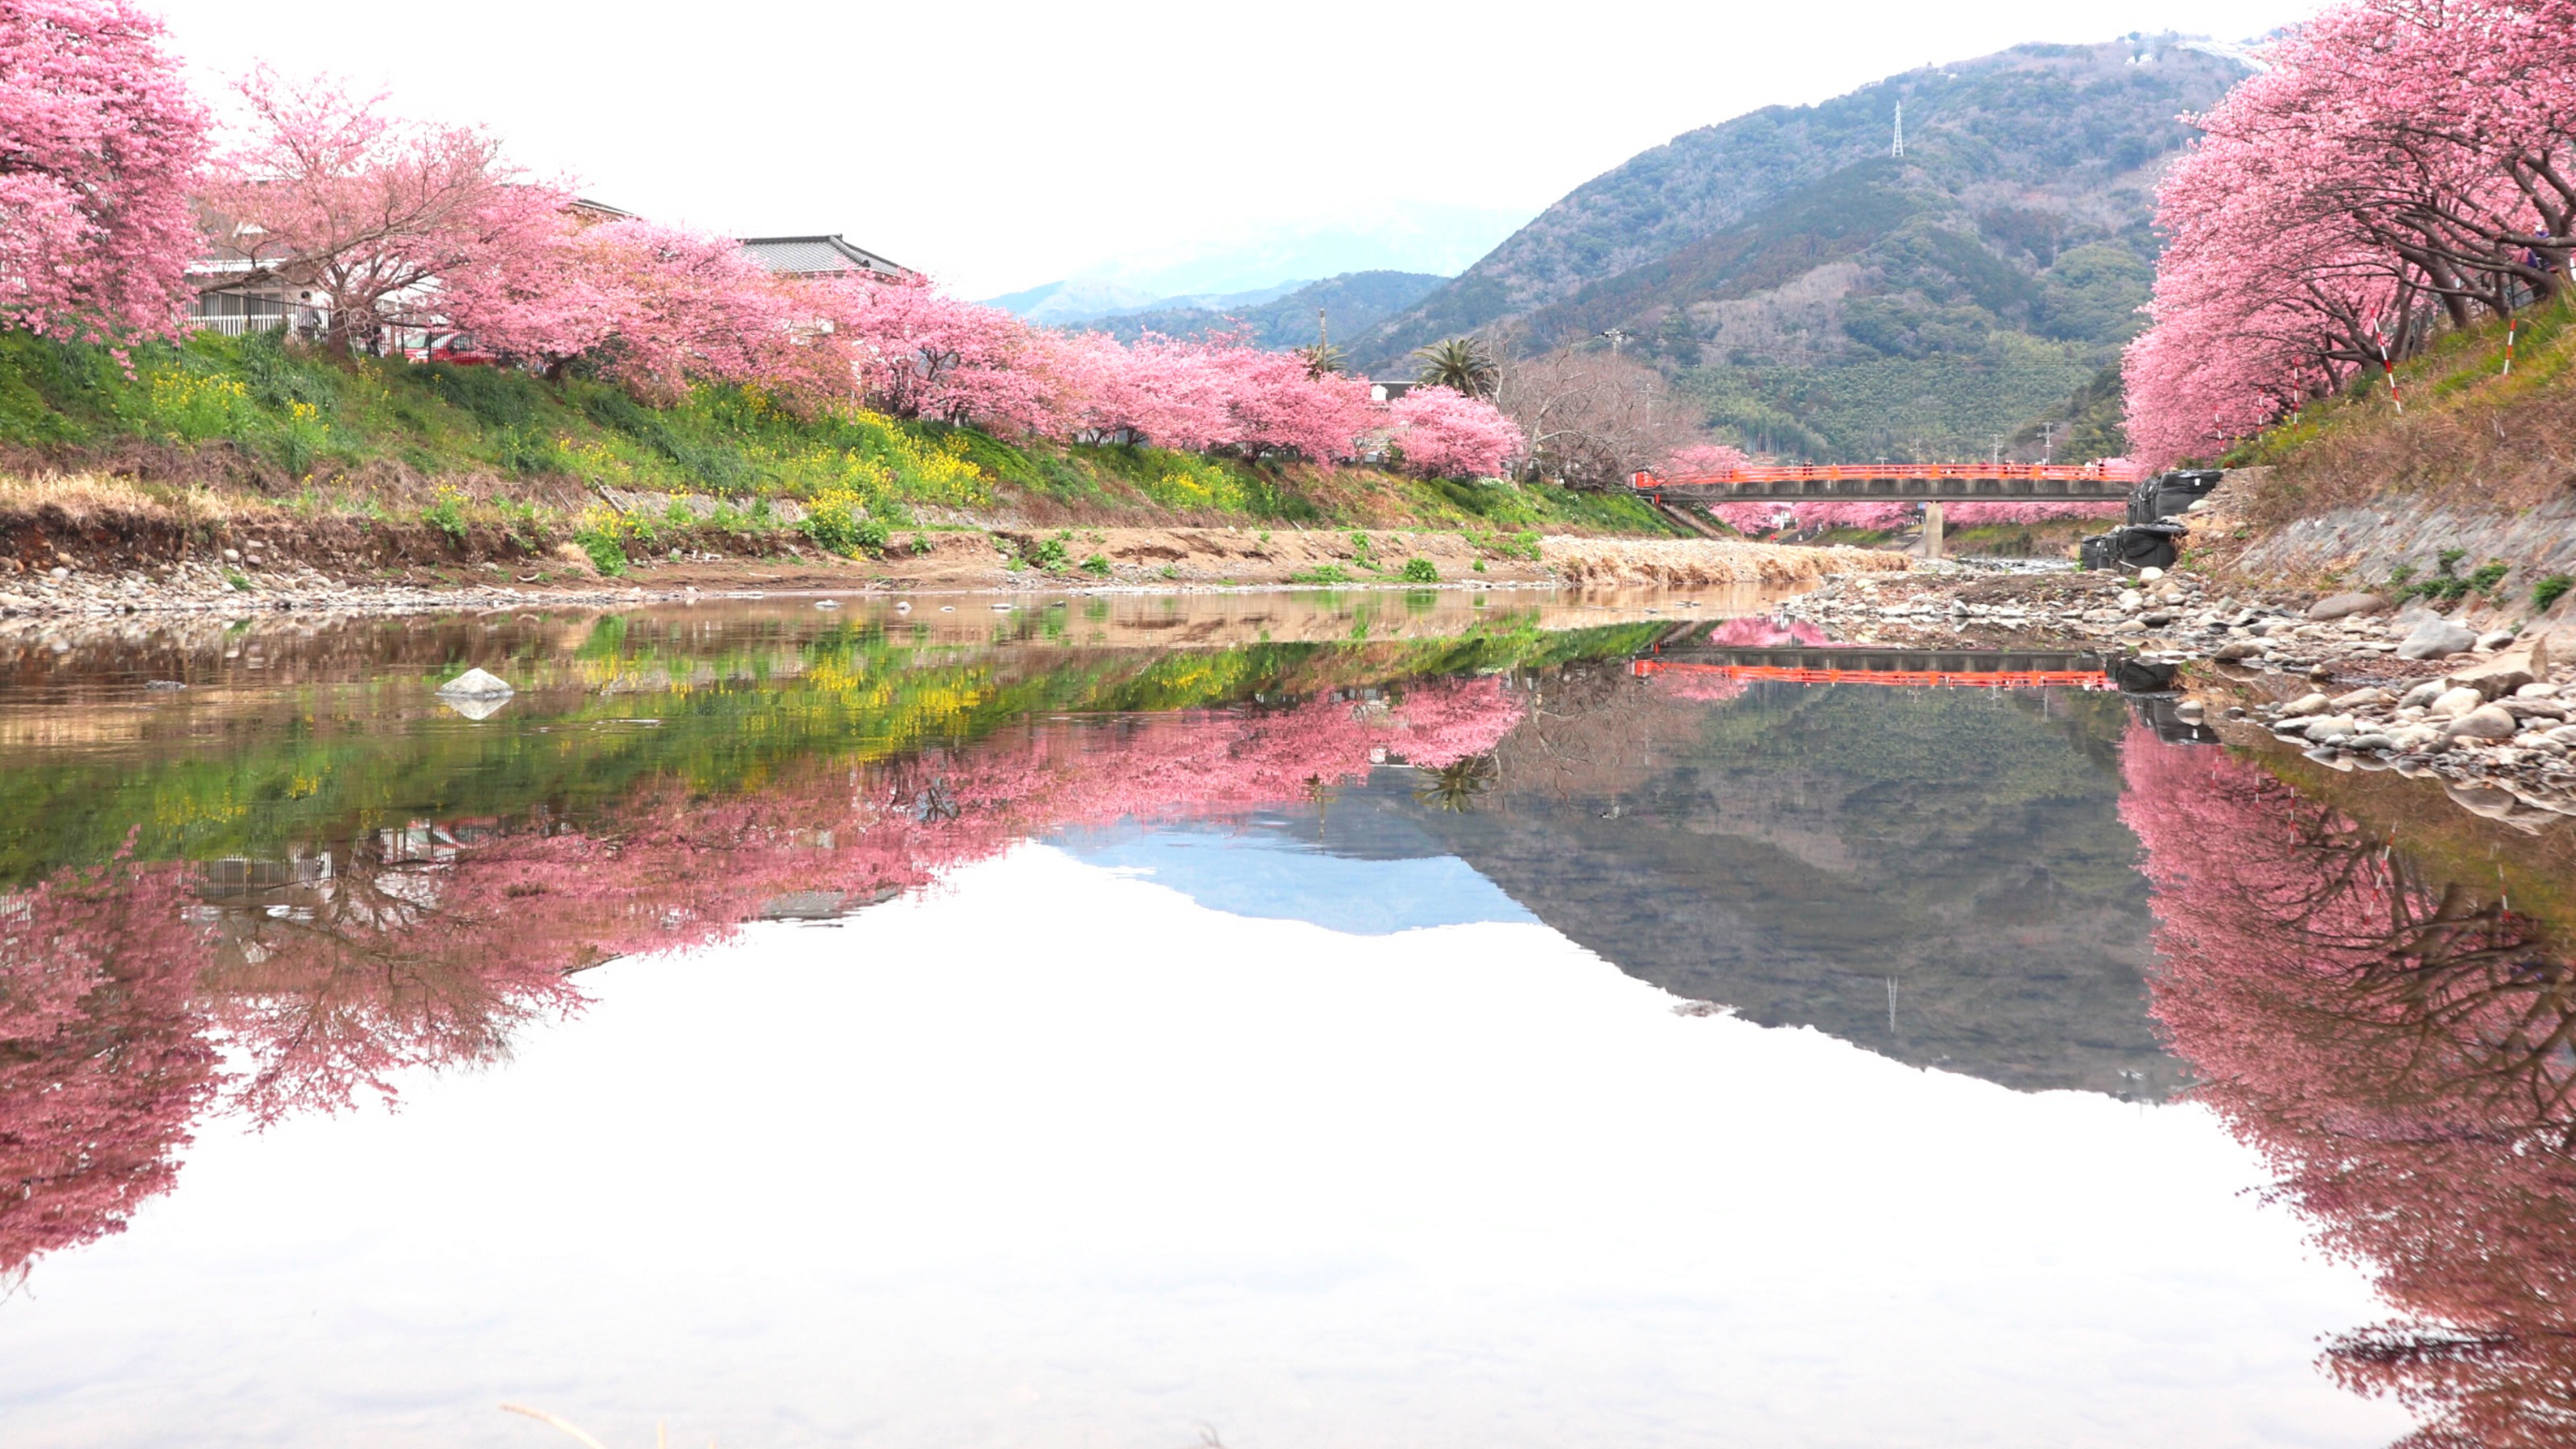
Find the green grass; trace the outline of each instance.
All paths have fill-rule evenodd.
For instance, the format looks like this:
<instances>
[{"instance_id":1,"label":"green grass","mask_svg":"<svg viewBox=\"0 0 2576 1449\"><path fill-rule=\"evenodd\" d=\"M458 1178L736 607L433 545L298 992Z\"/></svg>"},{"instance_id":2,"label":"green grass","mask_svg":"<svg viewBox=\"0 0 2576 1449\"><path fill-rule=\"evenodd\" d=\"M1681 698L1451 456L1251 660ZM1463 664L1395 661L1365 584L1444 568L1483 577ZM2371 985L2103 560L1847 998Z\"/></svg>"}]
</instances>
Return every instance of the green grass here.
<instances>
[{"instance_id":1,"label":"green grass","mask_svg":"<svg viewBox=\"0 0 2576 1449\"><path fill-rule=\"evenodd\" d=\"M1024 494L1082 514L1139 522L1173 514L1313 525L1394 522L1441 527L1565 527L1662 535L1674 528L1637 501L1539 486L1407 479L1359 467L1334 470L1152 448L1017 443L968 428L891 418L855 408L800 412L755 389L704 385L669 406L648 405L593 379L547 380L512 369L333 358L267 333L232 339L209 333L132 348L129 367L104 348L0 331L0 445L43 449L75 469L138 441L166 448L154 466L178 482L257 477L272 496L406 496L397 511L454 533L483 511L446 502L437 485L458 484L477 499L539 497L600 491L711 495L728 509L716 526L765 532L769 500L828 501L840 516L808 532L833 552L881 551L887 543L869 523L908 528L919 509L982 511Z\"/></svg>"}]
</instances>

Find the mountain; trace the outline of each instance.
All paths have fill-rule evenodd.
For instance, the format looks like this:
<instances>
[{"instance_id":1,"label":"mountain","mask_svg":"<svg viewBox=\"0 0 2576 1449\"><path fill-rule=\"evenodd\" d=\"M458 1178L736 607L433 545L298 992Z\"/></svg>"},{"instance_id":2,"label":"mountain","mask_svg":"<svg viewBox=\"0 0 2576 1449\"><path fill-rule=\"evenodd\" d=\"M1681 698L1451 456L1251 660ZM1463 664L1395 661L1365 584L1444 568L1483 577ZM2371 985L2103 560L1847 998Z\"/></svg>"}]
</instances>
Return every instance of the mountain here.
<instances>
[{"instance_id":1,"label":"mountain","mask_svg":"<svg viewBox=\"0 0 2576 1449\"><path fill-rule=\"evenodd\" d=\"M1249 306L1272 301L1305 284L1301 281L1287 281L1232 294L1163 295L1099 278L1075 278L1056 282L990 299L986 303L1041 325L1060 326L1144 312Z\"/></svg>"},{"instance_id":2,"label":"mountain","mask_svg":"<svg viewBox=\"0 0 2576 1449\"><path fill-rule=\"evenodd\" d=\"M2157 245L2151 226L2154 180L2192 133L2179 117L2208 107L2248 70L2240 53L2168 35L2085 45L2025 45L1972 61L1908 72L1814 106L1769 108L1682 135L1575 189L1457 277L1351 344L1361 368L1388 368L1422 343L1474 331L1519 349L1611 345L1652 360L1706 407L1714 424L1758 449L1830 460L1911 451L1926 456L1985 455L1992 433L2009 434L2092 379L2138 325ZM1899 106L1903 107L1903 155L1893 154Z\"/></svg>"},{"instance_id":3,"label":"mountain","mask_svg":"<svg viewBox=\"0 0 2576 1449\"><path fill-rule=\"evenodd\" d=\"M1413 201L1388 201L1288 222L1218 219L1211 229L1176 234L1155 248L1130 252L1064 279L988 300L1033 322L1056 326L1143 311L1258 306L1316 279L1368 272L1397 272L1452 277L1529 218L1528 210L1469 207Z\"/></svg>"},{"instance_id":4,"label":"mountain","mask_svg":"<svg viewBox=\"0 0 2576 1449\"><path fill-rule=\"evenodd\" d=\"M1091 326L1128 342L1147 332L1183 338L1239 327L1248 329L1252 345L1274 351L1305 346L1317 342L1319 310L1332 338L1352 337L1416 302L1448 280L1445 276L1395 271L1351 272L1303 286L1285 295L1259 301L1256 305L1232 304L1156 308L1097 319Z\"/></svg>"}]
</instances>

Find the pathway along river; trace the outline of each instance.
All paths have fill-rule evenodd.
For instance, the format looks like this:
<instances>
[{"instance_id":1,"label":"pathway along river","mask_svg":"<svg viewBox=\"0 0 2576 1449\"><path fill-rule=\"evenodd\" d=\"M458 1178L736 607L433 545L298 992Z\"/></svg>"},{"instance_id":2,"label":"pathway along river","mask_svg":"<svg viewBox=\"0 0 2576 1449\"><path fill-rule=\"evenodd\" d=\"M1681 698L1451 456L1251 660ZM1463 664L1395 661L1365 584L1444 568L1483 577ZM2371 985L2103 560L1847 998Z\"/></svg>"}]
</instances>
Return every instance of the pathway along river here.
<instances>
[{"instance_id":1,"label":"pathway along river","mask_svg":"<svg viewBox=\"0 0 2576 1449\"><path fill-rule=\"evenodd\" d=\"M2117 692L1740 683L1625 668L1681 617L1736 645L1789 641L1756 600L1356 594L816 608L777 601L609 613L133 624L126 633L0 635L0 1321L0 1441L28 1446L568 1444L503 1401L556 1413L611 1444L1003 1446L1415 1446L2384 1445L2426 1423L2493 1445L2565 1444L2576 1409L2576 1074L2570 842L2464 816L2421 783L2187 741ZM444 706L431 687L474 664L517 686L500 708Z\"/></svg>"}]
</instances>

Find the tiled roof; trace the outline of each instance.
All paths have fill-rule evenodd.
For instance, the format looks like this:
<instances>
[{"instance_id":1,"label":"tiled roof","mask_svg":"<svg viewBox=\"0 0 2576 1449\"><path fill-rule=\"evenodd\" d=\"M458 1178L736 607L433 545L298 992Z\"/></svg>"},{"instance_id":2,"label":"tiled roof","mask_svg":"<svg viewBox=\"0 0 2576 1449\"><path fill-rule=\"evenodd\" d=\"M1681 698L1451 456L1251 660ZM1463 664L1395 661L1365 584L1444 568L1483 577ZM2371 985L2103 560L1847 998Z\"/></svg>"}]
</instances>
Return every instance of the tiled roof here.
<instances>
[{"instance_id":1,"label":"tiled roof","mask_svg":"<svg viewBox=\"0 0 2576 1449\"><path fill-rule=\"evenodd\" d=\"M771 271L796 275L818 275L851 272L868 272L899 275L907 270L885 258L855 246L836 235L742 239L742 246Z\"/></svg>"}]
</instances>

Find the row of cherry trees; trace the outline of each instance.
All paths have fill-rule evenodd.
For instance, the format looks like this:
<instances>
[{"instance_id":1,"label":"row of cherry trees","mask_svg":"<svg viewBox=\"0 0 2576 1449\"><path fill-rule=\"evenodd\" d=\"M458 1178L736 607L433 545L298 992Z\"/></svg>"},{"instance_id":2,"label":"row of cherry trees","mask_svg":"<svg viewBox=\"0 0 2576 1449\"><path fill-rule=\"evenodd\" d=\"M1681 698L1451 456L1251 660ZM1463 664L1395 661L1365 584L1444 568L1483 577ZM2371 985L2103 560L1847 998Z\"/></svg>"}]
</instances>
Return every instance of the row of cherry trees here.
<instances>
[{"instance_id":1,"label":"row of cherry trees","mask_svg":"<svg viewBox=\"0 0 2576 1449\"><path fill-rule=\"evenodd\" d=\"M2576 235L2576 0L2346 0L2265 52L2266 66L2197 120L2206 135L2171 169L2159 193L2159 224L2168 237L2155 284L2151 326L2129 347L2125 364L2131 449L2151 466L2204 456L2423 348L2435 334L2556 297L2566 287Z\"/></svg>"},{"instance_id":2,"label":"row of cherry trees","mask_svg":"<svg viewBox=\"0 0 2576 1449\"><path fill-rule=\"evenodd\" d=\"M259 68L235 86L237 121L221 139L183 82L153 19L124 0L23 0L0 8L0 325L93 342L179 334L193 265L212 242L226 266L223 284L285 283L328 302L327 345L345 354L401 324L457 329L506 359L559 375L578 362L648 398L671 399L696 382L746 383L816 407L854 400L896 414L1022 434L1337 461L1384 452L1420 474L1498 474L1524 443L1519 429L1485 400L1434 387L1379 405L1365 383L1223 336L1195 342L1058 335L912 280L895 284L774 276L727 237L577 208L569 183L528 175L480 128L404 120L328 81L294 82Z\"/></svg>"}]
</instances>

